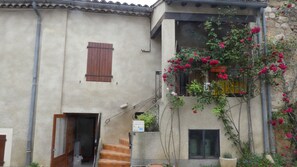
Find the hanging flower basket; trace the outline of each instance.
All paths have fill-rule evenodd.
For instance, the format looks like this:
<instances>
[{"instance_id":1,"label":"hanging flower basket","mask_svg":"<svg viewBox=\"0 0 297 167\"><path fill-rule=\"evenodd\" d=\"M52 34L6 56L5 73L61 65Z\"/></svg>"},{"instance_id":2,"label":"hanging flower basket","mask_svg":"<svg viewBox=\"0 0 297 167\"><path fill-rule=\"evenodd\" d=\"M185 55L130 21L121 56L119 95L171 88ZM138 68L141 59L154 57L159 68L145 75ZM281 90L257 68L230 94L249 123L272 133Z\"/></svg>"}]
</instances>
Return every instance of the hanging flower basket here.
<instances>
[{"instance_id":1,"label":"hanging flower basket","mask_svg":"<svg viewBox=\"0 0 297 167\"><path fill-rule=\"evenodd\" d=\"M227 67L225 66L214 66L216 67L212 67L210 70L211 72L218 73L225 73L227 69Z\"/></svg>"}]
</instances>

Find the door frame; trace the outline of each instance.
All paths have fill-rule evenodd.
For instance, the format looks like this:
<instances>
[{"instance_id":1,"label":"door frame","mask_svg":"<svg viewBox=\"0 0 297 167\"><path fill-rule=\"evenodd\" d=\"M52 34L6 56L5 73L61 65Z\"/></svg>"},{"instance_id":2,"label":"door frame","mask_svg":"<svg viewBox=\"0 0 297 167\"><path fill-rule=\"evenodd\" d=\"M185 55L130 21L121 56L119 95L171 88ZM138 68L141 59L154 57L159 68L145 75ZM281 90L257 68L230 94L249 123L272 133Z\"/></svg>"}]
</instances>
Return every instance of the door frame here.
<instances>
[{"instance_id":1,"label":"door frame","mask_svg":"<svg viewBox=\"0 0 297 167\"><path fill-rule=\"evenodd\" d=\"M63 167L67 167L67 161L66 148L63 154L58 156L59 157L54 157L55 147L56 131L57 119L62 118L66 119L65 120L65 122L64 126L67 126L67 122L66 115L62 114L54 114L53 118L53 122L52 137L51 154L51 160L50 167L56 167L56 163L62 161L62 162L59 166ZM67 129L66 132L64 133L67 133ZM68 128L66 127L65 127L66 129ZM66 145L66 140L65 143ZM62 166L61 165L62 163Z\"/></svg>"}]
</instances>

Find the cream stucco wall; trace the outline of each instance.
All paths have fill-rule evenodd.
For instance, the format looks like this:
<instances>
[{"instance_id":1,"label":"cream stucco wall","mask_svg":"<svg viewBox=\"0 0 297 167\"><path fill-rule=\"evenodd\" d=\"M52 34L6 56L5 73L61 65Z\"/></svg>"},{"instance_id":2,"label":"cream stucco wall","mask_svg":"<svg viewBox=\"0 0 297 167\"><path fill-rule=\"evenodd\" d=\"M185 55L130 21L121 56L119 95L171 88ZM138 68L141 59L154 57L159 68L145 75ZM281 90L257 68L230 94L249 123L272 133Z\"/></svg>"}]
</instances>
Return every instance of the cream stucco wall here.
<instances>
[{"instance_id":1,"label":"cream stucco wall","mask_svg":"<svg viewBox=\"0 0 297 167\"><path fill-rule=\"evenodd\" d=\"M144 100L148 99L154 95L155 76L155 71L161 70L160 49L160 42L157 40L151 41L151 51L147 53L140 50L150 50L150 33L149 18L105 14L87 13L72 11L69 13L68 24L65 66L63 93L63 105L62 112L71 113L76 113L80 112L89 113L102 113L102 132L103 142L117 143L119 137L126 137L131 128L132 115L134 111L129 111L135 105ZM113 48L112 73L113 77L112 82L108 83L100 82L86 82L85 78L87 59L87 46L88 42L96 42L109 43L113 44ZM128 108L122 116L112 119L108 125L104 125L104 121L108 118L123 111L120 107L123 103L128 103Z\"/></svg>"},{"instance_id":2,"label":"cream stucco wall","mask_svg":"<svg viewBox=\"0 0 297 167\"><path fill-rule=\"evenodd\" d=\"M89 13L78 11L71 11L56 9L41 10L42 22L38 89L36 109L36 122L34 138L34 144L33 161L38 162L42 165L49 166L50 162L52 135L53 115L61 113L102 113L102 134L103 143L116 143L120 137L127 137L131 128L132 116L135 110L129 111L136 104L153 96L155 83L155 71L161 70L160 43L158 39L150 41L150 19L146 17L117 15L113 14ZM36 17L33 10L9 10L1 9L0 18L0 32L2 40L0 42L1 68L0 72L2 78L0 96L1 117L0 122L1 128L12 128L14 133L12 139L11 166L24 166L25 160L30 98L35 37ZM95 82L86 82L85 78L87 61L87 46L88 42L112 43L114 48L113 54L112 71L113 78L111 83ZM124 103L128 103L128 109L122 115L111 120L108 125L104 125L104 121L109 117L121 112L120 106ZM145 50L149 52L140 51Z\"/></svg>"},{"instance_id":3,"label":"cream stucco wall","mask_svg":"<svg viewBox=\"0 0 297 167\"><path fill-rule=\"evenodd\" d=\"M45 166L49 166L49 162L51 153L52 129L53 123L53 115L61 113L61 109L63 77L65 49L67 18L67 10L41 10L42 22L41 40L40 57L40 63L39 74L37 102L36 107L36 120L34 141L33 160Z\"/></svg>"},{"instance_id":4,"label":"cream stucco wall","mask_svg":"<svg viewBox=\"0 0 297 167\"><path fill-rule=\"evenodd\" d=\"M166 11L166 4L163 0L163 2L159 2L161 3L155 7L154 8L151 21L151 26L152 24L151 28L154 28L163 15Z\"/></svg>"},{"instance_id":5,"label":"cream stucco wall","mask_svg":"<svg viewBox=\"0 0 297 167\"><path fill-rule=\"evenodd\" d=\"M157 163L166 162L166 158L162 148L161 139L163 143L163 147L168 147L170 145L171 162L174 162L174 151L177 156L176 157L179 161L179 165L185 167L195 167L202 165L217 164L219 159L189 159L189 130L195 130L214 129L220 131L220 153L221 155L227 152L236 157L241 156L237 149L237 148L232 145L232 141L228 140L228 136L225 136L224 124L219 120L217 118L211 111L214 105L209 105L202 111L195 113L192 112L192 108L195 103L195 98L191 97L184 97L185 103L178 111L173 111L168 108L170 107L163 108L168 104L166 99L163 99L160 105L164 110L160 110L160 119L161 125L160 132L154 133L148 132L135 134L133 141L133 164L146 165L150 163ZM260 97L258 96L252 99L251 104L252 123L253 131L253 136L255 152L259 154L263 153L263 143L262 120ZM237 98L228 98L230 106L232 106L232 116L237 128L240 127L240 135L242 142L248 142L248 129L247 116L246 103L242 103L240 114L240 106ZM170 138L171 114L173 114L172 118L173 122L172 124L173 132L173 138ZM171 147L175 142L175 148Z\"/></svg>"},{"instance_id":6,"label":"cream stucco wall","mask_svg":"<svg viewBox=\"0 0 297 167\"><path fill-rule=\"evenodd\" d=\"M28 124L30 97L32 77L35 33L35 25L36 21L34 13L32 10L10 10L0 9L0 34L1 38L0 43L0 74L1 78L0 87L0 128L13 128L12 144L11 161L10 166L23 166L25 161L26 145L26 140Z\"/></svg>"}]
</instances>

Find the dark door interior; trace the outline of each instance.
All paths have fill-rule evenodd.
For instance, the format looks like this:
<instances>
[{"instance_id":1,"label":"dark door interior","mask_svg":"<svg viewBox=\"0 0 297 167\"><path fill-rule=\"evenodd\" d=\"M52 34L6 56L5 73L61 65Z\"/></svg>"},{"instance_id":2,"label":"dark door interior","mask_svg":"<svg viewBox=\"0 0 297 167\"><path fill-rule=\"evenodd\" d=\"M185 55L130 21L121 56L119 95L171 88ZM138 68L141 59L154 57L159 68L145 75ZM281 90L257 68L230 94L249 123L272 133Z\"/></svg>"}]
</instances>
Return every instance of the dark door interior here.
<instances>
[{"instance_id":1,"label":"dark door interior","mask_svg":"<svg viewBox=\"0 0 297 167\"><path fill-rule=\"evenodd\" d=\"M82 156L82 163L89 162L89 163L93 162L94 157L95 137L95 131L98 114L68 114L68 117L72 118L75 120L74 131L74 156Z\"/></svg>"}]
</instances>

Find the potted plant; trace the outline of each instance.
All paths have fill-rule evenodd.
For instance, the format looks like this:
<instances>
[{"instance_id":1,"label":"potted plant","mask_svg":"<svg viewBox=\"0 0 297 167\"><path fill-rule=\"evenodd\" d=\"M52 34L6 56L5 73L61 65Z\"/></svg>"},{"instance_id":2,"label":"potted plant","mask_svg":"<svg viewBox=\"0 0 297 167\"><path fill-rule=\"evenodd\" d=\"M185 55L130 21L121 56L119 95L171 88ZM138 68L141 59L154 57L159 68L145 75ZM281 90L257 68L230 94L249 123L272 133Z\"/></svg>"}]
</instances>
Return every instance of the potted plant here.
<instances>
[{"instance_id":1,"label":"potted plant","mask_svg":"<svg viewBox=\"0 0 297 167\"><path fill-rule=\"evenodd\" d=\"M231 153L224 153L222 158L221 156L220 158L220 163L221 167L236 167L237 163L237 158L233 158Z\"/></svg>"},{"instance_id":2,"label":"potted plant","mask_svg":"<svg viewBox=\"0 0 297 167\"><path fill-rule=\"evenodd\" d=\"M156 119L156 115L152 113L148 112L146 112L142 114L137 117L138 120L140 120L144 121L145 129L145 131L153 131L157 128L156 126L157 122Z\"/></svg>"}]
</instances>

